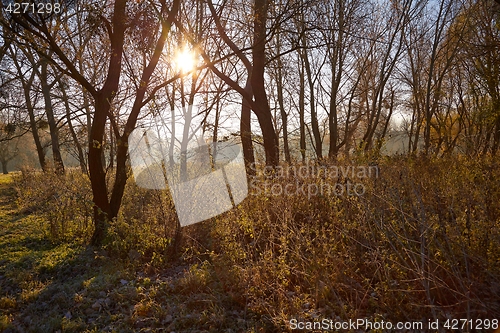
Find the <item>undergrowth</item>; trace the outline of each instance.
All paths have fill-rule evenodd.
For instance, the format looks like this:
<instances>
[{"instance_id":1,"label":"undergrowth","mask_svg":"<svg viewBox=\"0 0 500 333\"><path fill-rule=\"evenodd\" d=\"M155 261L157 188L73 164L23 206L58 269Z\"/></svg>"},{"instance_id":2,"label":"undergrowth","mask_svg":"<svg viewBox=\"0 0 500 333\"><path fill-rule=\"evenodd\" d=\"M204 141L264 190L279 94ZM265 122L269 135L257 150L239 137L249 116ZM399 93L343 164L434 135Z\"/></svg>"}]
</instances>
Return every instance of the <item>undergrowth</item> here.
<instances>
[{"instance_id":1,"label":"undergrowth","mask_svg":"<svg viewBox=\"0 0 500 333\"><path fill-rule=\"evenodd\" d=\"M338 161L314 165L317 170L334 170L333 167L377 167L377 174L367 177L329 172L279 174L260 168L246 199L234 209L210 220L179 230L174 207L168 191L155 191L138 188L131 179L128 183L119 217L112 221L102 256L119 260L136 275L135 286L144 297L131 296L136 302L131 311L130 323L150 318L144 325L182 330L200 328L216 332L234 327L238 331L288 331L290 318L319 321L323 318L338 320L365 318L375 321L398 321L458 318L500 318L500 166L497 158L471 159L458 156L435 158L395 156L376 160ZM61 244L74 242L75 237L85 244L91 233L91 195L87 176L69 171L64 177L25 171L16 181L19 205L24 213L36 213L41 219L46 237ZM358 185L362 192L354 194L323 192L314 194L295 191L285 194L277 189L296 187L332 189L335 184L345 185L350 182ZM1 307L16 308L17 298L2 298ZM160 278L173 270L178 278L168 283ZM173 296L181 303L173 305L163 304Z\"/></svg>"}]
</instances>

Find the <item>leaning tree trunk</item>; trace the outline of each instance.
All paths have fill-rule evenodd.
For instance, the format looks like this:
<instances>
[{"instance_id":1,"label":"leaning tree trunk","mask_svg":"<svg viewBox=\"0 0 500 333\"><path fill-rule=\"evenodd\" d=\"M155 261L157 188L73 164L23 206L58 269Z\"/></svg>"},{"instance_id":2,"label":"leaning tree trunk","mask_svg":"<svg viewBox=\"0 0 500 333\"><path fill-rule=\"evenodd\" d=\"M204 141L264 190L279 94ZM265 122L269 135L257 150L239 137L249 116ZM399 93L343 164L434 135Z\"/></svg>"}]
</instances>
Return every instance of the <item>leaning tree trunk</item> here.
<instances>
[{"instance_id":1,"label":"leaning tree trunk","mask_svg":"<svg viewBox=\"0 0 500 333\"><path fill-rule=\"evenodd\" d=\"M279 163L279 144L272 120L271 112L265 89L264 73L266 62L265 52L266 34L266 26L268 6L268 1L264 0L254 0L254 29L252 54L253 66L251 76L251 82L254 98L254 111L257 116L262 133L264 142L264 146L266 157L266 164L272 166L277 166Z\"/></svg>"},{"instance_id":2,"label":"leaning tree trunk","mask_svg":"<svg viewBox=\"0 0 500 333\"><path fill-rule=\"evenodd\" d=\"M281 118L282 122L283 140L283 148L286 162L291 164L291 159L288 138L288 114L286 111L284 104L283 87L282 88L283 80L282 72L281 68L282 66L280 58L278 58L278 64L277 93L278 103L280 110Z\"/></svg>"},{"instance_id":3,"label":"leaning tree trunk","mask_svg":"<svg viewBox=\"0 0 500 333\"><path fill-rule=\"evenodd\" d=\"M242 104L240 126L240 132L242 144L243 154L244 160L247 176L251 177L256 175L255 165L255 161L253 145L252 141L251 120L251 108L249 102L244 98L242 98ZM249 96L252 96L252 88L249 80L248 79L245 89Z\"/></svg>"},{"instance_id":4,"label":"leaning tree trunk","mask_svg":"<svg viewBox=\"0 0 500 333\"><path fill-rule=\"evenodd\" d=\"M88 166L90 175L94 207L94 220L95 226L91 242L94 245L101 245L106 235L108 223L108 219L112 218L108 198L108 190L106 185L105 170L102 158L103 140L106 121L106 114L110 107L109 99L112 95L105 93L111 90L103 90L95 103L95 110L94 117L91 129L89 146L88 161Z\"/></svg>"},{"instance_id":5,"label":"leaning tree trunk","mask_svg":"<svg viewBox=\"0 0 500 333\"><path fill-rule=\"evenodd\" d=\"M48 74L47 72L48 62L45 58L41 58L41 66L40 77L42 92L44 100L45 106L45 110L48 122L50 133L51 141L51 145L55 170L59 174L64 174L64 165L61 154L60 149L58 129L53 110L52 100L50 95L51 93L51 86L48 82Z\"/></svg>"},{"instance_id":6,"label":"leaning tree trunk","mask_svg":"<svg viewBox=\"0 0 500 333\"><path fill-rule=\"evenodd\" d=\"M24 98L25 96L26 109L28 113L30 123L30 127L35 145L37 153L39 164L43 171L46 171L46 165L45 154L40 138L38 131L38 126L37 121L35 117L35 113L33 104L30 93L33 82L35 75L35 71L32 71L30 77L26 81L23 75L20 76L20 80L23 88ZM16 57L13 57L16 68L18 73L22 74L21 68L18 62Z\"/></svg>"}]
</instances>

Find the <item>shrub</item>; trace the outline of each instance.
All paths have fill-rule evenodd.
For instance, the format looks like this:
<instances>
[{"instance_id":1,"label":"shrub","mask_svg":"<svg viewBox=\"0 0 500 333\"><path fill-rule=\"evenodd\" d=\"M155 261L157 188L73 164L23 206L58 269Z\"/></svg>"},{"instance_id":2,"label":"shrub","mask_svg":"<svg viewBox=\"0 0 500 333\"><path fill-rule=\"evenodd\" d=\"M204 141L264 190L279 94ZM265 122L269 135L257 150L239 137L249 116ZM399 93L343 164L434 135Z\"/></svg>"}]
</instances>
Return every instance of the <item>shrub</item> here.
<instances>
[{"instance_id":1,"label":"shrub","mask_svg":"<svg viewBox=\"0 0 500 333\"><path fill-rule=\"evenodd\" d=\"M289 318L333 318L338 315L344 319L369 317L390 320L413 320L425 318L446 318L452 313L455 318L492 318L499 316L500 277L499 250L500 169L496 160L470 160L459 157L449 157L440 159L391 157L379 161L380 176L358 179L367 191L361 196L314 195L308 198L303 195L275 196L269 191L249 196L238 208L215 219L212 227L213 261L224 284L245 305L257 313L263 314L284 330ZM325 181L347 181L340 179L290 176L261 179L283 187L288 183L320 184Z\"/></svg>"},{"instance_id":2,"label":"shrub","mask_svg":"<svg viewBox=\"0 0 500 333\"><path fill-rule=\"evenodd\" d=\"M18 204L25 213L30 213L35 212L44 216L48 224L48 231L52 240L66 240L76 238L86 240L90 235L92 231L92 196L90 186L90 182L87 176L76 169L68 169L64 175L59 175L52 171L48 171L43 173L34 169L24 168L20 175L14 177L14 181L18 196Z\"/></svg>"},{"instance_id":3,"label":"shrub","mask_svg":"<svg viewBox=\"0 0 500 333\"><path fill-rule=\"evenodd\" d=\"M156 267L160 267L171 259L177 250L179 234L180 230L172 201L168 190L148 190L138 187L133 181L129 181L126 187L119 216L111 222L105 248L112 255L123 258L129 258L144 263L150 263Z\"/></svg>"}]
</instances>

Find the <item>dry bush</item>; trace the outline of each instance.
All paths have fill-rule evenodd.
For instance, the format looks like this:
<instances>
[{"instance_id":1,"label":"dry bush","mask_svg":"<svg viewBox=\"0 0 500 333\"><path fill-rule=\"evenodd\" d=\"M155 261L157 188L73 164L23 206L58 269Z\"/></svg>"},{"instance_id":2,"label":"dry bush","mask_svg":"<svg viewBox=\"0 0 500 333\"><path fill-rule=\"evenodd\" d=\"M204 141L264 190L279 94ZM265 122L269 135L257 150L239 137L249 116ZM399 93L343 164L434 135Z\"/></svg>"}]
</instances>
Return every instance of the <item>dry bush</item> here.
<instances>
[{"instance_id":1,"label":"dry bush","mask_svg":"<svg viewBox=\"0 0 500 333\"><path fill-rule=\"evenodd\" d=\"M170 260L176 252L178 245L179 231L178 222L174 207L168 190L149 190L138 187L131 178L127 183L118 218L111 222L105 248L111 255L124 258L128 258L139 262L147 262L159 267Z\"/></svg>"},{"instance_id":2,"label":"dry bush","mask_svg":"<svg viewBox=\"0 0 500 333\"><path fill-rule=\"evenodd\" d=\"M180 250L180 230L172 201L168 190L150 190L139 188L131 178L126 185L119 216L109 223L109 232L103 248L111 255L120 258L127 258L138 263L152 263L156 268L170 260ZM18 194L18 204L25 213L33 213L40 214L48 224L47 231L52 239L61 241L79 238L85 243L89 240L93 230L93 207L90 183L87 175L83 174L78 170L68 169L64 175L58 175L52 170L43 172L28 168L24 168L21 173L15 176L15 184ZM107 178L108 186L112 186L113 172L109 172Z\"/></svg>"},{"instance_id":3,"label":"dry bush","mask_svg":"<svg viewBox=\"0 0 500 333\"><path fill-rule=\"evenodd\" d=\"M244 305L270 319L283 330L289 318L363 318L391 320L420 320L431 318L494 318L499 316L500 283L499 250L500 169L497 161L485 159L473 161L458 157L438 159L393 157L379 162L380 176L354 180L363 183L366 193L359 196L314 195L308 198L303 195L273 195L272 191L249 196L237 209L215 219L212 230L213 262L226 289ZM289 183L321 184L325 182L346 182L346 178L334 179L327 177L292 177L260 178L285 187Z\"/></svg>"},{"instance_id":4,"label":"dry bush","mask_svg":"<svg viewBox=\"0 0 500 333\"><path fill-rule=\"evenodd\" d=\"M57 240L66 240L75 238L79 238L85 240L89 237L92 231L92 198L89 178L77 169L68 169L64 175L58 175L52 169L45 172L41 172L34 169L27 168L23 168L21 173L14 177L15 185L18 195L18 204L25 213L30 213L35 212L42 215L48 223L48 231L52 239Z\"/></svg>"}]
</instances>

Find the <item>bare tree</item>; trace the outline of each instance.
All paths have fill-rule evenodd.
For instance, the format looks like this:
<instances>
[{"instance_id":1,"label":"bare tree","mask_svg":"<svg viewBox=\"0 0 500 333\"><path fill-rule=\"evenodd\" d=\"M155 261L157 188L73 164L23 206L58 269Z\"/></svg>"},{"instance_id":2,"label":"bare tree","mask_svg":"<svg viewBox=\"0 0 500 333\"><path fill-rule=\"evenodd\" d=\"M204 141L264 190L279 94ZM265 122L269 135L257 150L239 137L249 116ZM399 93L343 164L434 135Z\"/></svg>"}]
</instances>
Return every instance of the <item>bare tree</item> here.
<instances>
[{"instance_id":1,"label":"bare tree","mask_svg":"<svg viewBox=\"0 0 500 333\"><path fill-rule=\"evenodd\" d=\"M117 0L109 10L103 8L97 13L89 11L100 23L106 33L109 45L108 66L101 85L93 84L75 65L75 53L57 38L65 33L58 26L71 23L71 15L63 14L56 18L51 18L26 14L13 14L12 18L22 29L18 34L21 39L48 59L61 71L72 78L90 94L94 102L94 110L89 138L88 164L93 194L95 228L92 239L92 244L100 245L106 236L108 221L118 215L127 178L127 170L126 166L128 137L134 128L148 91L151 78L159 60L173 21L177 13L180 1L174 1L170 9L165 0L158 5L144 4L134 4L125 0ZM141 20L148 20L150 12L159 14L152 26L161 26L157 33L149 31L151 40L157 39L150 45L152 52L142 68L131 109L125 120L117 118L112 112L113 102L119 90L125 52L128 46L127 38L138 30L136 25ZM116 174L111 193L108 194L104 161L102 157L106 124L108 118L112 125L117 144L116 155ZM9 22L3 22L5 26Z\"/></svg>"},{"instance_id":2,"label":"bare tree","mask_svg":"<svg viewBox=\"0 0 500 333\"><path fill-rule=\"evenodd\" d=\"M459 32L463 32L462 44L459 52L460 64L467 69L468 81L472 92L476 97L475 109L482 114L475 123L484 125L484 144L482 148L482 154L489 152L496 154L500 147L500 61L497 49L500 42L498 22L500 14L500 6L490 1L473 3L460 14L458 23L453 26L452 34L456 35ZM461 29L460 22L466 27ZM482 105L485 101L487 105Z\"/></svg>"},{"instance_id":3,"label":"bare tree","mask_svg":"<svg viewBox=\"0 0 500 333\"><path fill-rule=\"evenodd\" d=\"M250 123L249 110L251 109L256 115L262 132L266 157L266 164L276 166L279 162L279 145L278 138L275 131L265 85L265 80L264 75L267 62L266 57L266 45L268 41L267 28L269 5L268 1L264 0L255 0L253 4L252 39L251 50L252 58L251 62L244 52L244 48L238 46L229 36L223 26L221 20L223 7L221 5L217 10L211 0L207 2L215 25L220 37L243 64L247 72L247 80L245 86L241 86L238 82L216 67L205 51L202 55L213 71L219 77L229 86L241 94L243 98L243 102L241 122L241 129L243 147L245 156L245 160L247 165L253 160L250 143Z\"/></svg>"}]
</instances>

